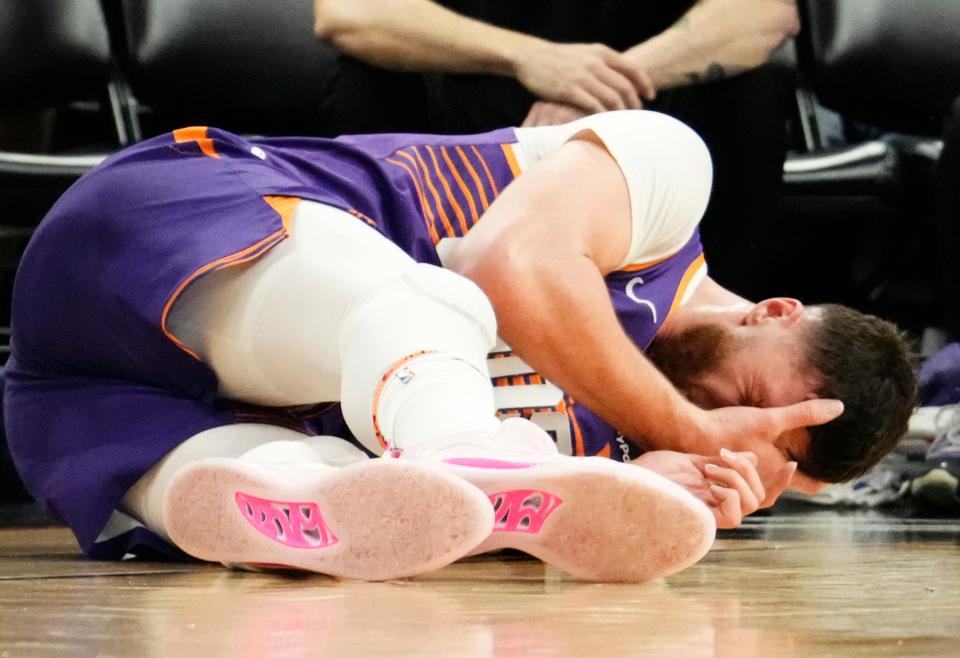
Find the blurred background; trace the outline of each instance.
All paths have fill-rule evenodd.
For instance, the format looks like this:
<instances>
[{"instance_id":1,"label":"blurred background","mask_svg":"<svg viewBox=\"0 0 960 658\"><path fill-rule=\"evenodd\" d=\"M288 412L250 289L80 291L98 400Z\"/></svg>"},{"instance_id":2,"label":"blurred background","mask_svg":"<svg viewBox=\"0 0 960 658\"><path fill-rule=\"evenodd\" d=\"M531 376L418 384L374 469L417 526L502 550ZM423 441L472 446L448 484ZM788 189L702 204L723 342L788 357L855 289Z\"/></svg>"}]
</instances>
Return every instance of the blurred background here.
<instances>
[{"instance_id":1,"label":"blurred background","mask_svg":"<svg viewBox=\"0 0 960 658\"><path fill-rule=\"evenodd\" d=\"M960 185L960 3L955 0L799 0L799 33L783 42L757 70L718 84L705 79L693 92L666 95L655 108L678 114L710 138L721 186L703 226L712 273L723 284L748 297L795 296L807 303L838 302L893 320L909 331L927 356L943 353L960 334L960 204L957 189ZM409 89L425 85L427 103L441 91L467 103L465 85L493 103L503 102L469 125L454 120L467 115L428 107L413 119L417 130L438 132L480 130L518 123L535 99L510 80L429 72L417 78L377 70L315 34L312 0L0 0L0 354L9 353L10 292L20 254L45 212L71 183L116 149L184 125L213 125L244 134L329 136L367 127L399 131L411 127ZM0 502L29 501L0 440ZM960 373L949 359L933 384L937 407L960 400ZM776 165L772 182L755 179L750 164L723 154L772 153ZM492 2L475 2L473 17L497 22ZM705 108L699 101L709 93L712 124L683 107ZM380 114L366 123L356 119L375 106ZM329 107L333 98L346 99L347 110ZM927 429L924 448L937 432Z\"/></svg>"}]
</instances>

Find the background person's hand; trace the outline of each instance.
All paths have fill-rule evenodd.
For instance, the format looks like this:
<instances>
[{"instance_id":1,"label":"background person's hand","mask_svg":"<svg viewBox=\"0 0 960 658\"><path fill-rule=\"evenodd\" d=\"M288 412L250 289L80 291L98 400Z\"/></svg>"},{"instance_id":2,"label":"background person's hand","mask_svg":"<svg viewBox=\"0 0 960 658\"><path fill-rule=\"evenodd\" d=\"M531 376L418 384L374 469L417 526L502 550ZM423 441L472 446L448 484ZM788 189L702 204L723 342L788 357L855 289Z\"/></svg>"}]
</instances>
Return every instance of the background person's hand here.
<instances>
[{"instance_id":1,"label":"background person's hand","mask_svg":"<svg viewBox=\"0 0 960 658\"><path fill-rule=\"evenodd\" d=\"M635 459L632 463L649 469L677 483L707 505L715 517L718 528L727 529L739 526L743 518L759 509L771 506L789 485L797 466L796 462L786 462L765 487L756 469L757 456L750 452L734 452L724 449L720 455L710 457L662 450L649 452Z\"/></svg>"},{"instance_id":2,"label":"background person's hand","mask_svg":"<svg viewBox=\"0 0 960 658\"><path fill-rule=\"evenodd\" d=\"M626 56L602 44L560 44L537 39L533 46L517 54L516 75L519 82L540 99L571 105L588 114L610 110L643 108L643 100L653 100L655 89L648 75L632 63Z\"/></svg>"}]
</instances>

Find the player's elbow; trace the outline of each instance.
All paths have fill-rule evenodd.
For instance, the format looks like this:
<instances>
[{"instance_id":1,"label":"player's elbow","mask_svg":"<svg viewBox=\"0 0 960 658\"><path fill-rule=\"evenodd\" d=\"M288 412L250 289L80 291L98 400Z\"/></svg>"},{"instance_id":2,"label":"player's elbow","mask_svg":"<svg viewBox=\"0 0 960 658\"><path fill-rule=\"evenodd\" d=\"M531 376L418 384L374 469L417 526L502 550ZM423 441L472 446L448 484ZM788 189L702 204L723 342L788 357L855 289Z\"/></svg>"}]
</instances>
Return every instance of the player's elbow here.
<instances>
[{"instance_id":1,"label":"player's elbow","mask_svg":"<svg viewBox=\"0 0 960 658\"><path fill-rule=\"evenodd\" d=\"M528 270L530 264L536 261L526 254L523 246L511 241L496 241L478 249L465 249L449 264L450 268L476 283L497 306L496 301L506 296L518 287L518 283L528 281L531 274Z\"/></svg>"}]
</instances>

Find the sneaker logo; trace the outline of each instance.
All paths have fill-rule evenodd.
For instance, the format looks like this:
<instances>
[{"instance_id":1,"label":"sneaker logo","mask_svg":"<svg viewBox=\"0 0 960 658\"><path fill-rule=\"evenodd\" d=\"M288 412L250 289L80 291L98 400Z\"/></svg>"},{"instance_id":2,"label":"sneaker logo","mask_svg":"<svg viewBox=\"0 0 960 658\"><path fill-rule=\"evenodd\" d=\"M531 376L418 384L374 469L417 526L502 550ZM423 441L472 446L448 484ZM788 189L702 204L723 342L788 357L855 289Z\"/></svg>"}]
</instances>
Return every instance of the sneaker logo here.
<instances>
[{"instance_id":1,"label":"sneaker logo","mask_svg":"<svg viewBox=\"0 0 960 658\"><path fill-rule=\"evenodd\" d=\"M537 490L523 489L502 492L489 495L495 514L495 522L493 532L512 532L532 534L538 533L547 519L564 501L559 497L548 492Z\"/></svg>"},{"instance_id":2,"label":"sneaker logo","mask_svg":"<svg viewBox=\"0 0 960 658\"><path fill-rule=\"evenodd\" d=\"M235 498L237 506L248 522L263 535L284 545L296 548L312 549L325 548L338 543L338 539L326 524L316 504L311 502L304 503L272 501L237 492Z\"/></svg>"}]
</instances>

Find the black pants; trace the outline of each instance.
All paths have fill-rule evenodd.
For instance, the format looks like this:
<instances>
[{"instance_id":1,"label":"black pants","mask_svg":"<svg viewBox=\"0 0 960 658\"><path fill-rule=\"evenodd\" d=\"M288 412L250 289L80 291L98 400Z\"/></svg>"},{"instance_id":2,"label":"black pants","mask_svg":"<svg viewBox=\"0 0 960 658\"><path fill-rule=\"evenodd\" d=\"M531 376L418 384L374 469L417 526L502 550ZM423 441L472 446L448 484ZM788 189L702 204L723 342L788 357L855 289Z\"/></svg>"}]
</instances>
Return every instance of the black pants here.
<instances>
[{"instance_id":1,"label":"black pants","mask_svg":"<svg viewBox=\"0 0 960 658\"><path fill-rule=\"evenodd\" d=\"M772 67L763 67L729 79L662 92L649 108L667 113L689 124L706 140L715 164L715 182L711 201L701 229L712 277L747 297L760 293L768 268L775 266L767 258L772 221L778 210L783 163L786 147L787 85L781 73ZM535 98L512 78L475 75L426 75L388 72L343 55L325 82L318 124L322 135L377 132L415 132L470 133L521 124Z\"/></svg>"},{"instance_id":2,"label":"black pants","mask_svg":"<svg viewBox=\"0 0 960 658\"><path fill-rule=\"evenodd\" d=\"M944 135L944 145L938 165L937 178L937 221L943 282L943 296L947 326L953 340L960 340L960 97L953 104L951 116L947 123Z\"/></svg>"}]
</instances>

